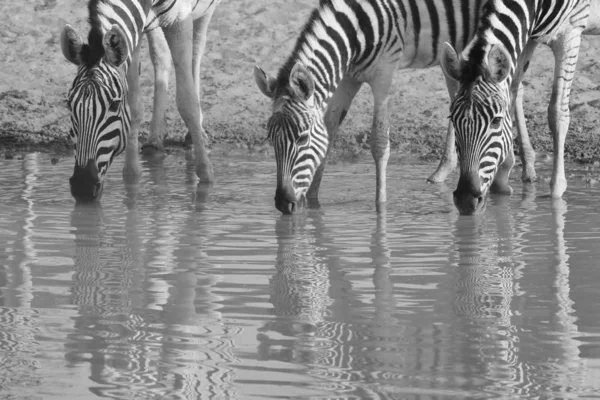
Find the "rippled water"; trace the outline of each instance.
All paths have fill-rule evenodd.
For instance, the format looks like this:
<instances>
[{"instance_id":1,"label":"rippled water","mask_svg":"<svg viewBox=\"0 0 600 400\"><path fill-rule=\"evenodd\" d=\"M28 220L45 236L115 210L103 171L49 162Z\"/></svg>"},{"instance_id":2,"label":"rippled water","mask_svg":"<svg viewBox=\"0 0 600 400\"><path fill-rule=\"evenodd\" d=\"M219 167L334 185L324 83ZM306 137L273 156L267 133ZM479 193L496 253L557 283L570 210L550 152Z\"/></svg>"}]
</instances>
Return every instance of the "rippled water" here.
<instances>
[{"instance_id":1,"label":"rippled water","mask_svg":"<svg viewBox=\"0 0 600 400\"><path fill-rule=\"evenodd\" d=\"M493 198L483 217L459 217L451 202L451 186L434 186L423 183L434 165L396 164L389 166L390 201L384 213L377 215L373 203L374 167L369 163L330 165L322 184L322 208L283 218L273 207L274 163L233 158L215 163L219 181L211 192L197 187L192 164L176 153L161 161L145 161L141 184L125 187L120 178L121 157L111 169L100 206L76 207L67 189L72 163L69 157L53 166L48 155L33 153L20 160L0 160L0 398L130 398L229 399L572 398L595 397L600 391L600 190L572 180L565 200L555 201L539 196L547 193L547 184L522 188L515 183L516 194L509 198Z\"/></svg>"}]
</instances>

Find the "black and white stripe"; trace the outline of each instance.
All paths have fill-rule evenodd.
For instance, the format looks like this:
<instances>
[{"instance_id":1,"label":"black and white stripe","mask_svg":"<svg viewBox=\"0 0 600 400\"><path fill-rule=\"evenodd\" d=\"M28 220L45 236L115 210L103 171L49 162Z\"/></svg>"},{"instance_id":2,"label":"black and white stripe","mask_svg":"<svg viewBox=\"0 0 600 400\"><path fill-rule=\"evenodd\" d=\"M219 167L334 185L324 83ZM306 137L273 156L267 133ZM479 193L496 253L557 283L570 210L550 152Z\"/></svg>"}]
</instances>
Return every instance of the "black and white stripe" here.
<instances>
[{"instance_id":1,"label":"black and white stripe","mask_svg":"<svg viewBox=\"0 0 600 400\"><path fill-rule=\"evenodd\" d=\"M76 163L79 167L85 168L91 160L97 165L100 181L114 158L125 150L132 117L127 99L128 87L126 76L132 56L140 44L143 34L157 27L170 26L176 22L189 17L193 19L203 15L218 4L220 0L90 0L88 4L90 28L87 43L83 44L73 31L65 31L71 41L63 51L68 60L76 63L79 67L68 96L67 102L72 112L70 135L74 142ZM115 29L115 25L123 34L126 47L115 46L112 50L118 58L126 52L122 65L115 65L107 60L106 34Z\"/></svg>"},{"instance_id":2,"label":"black and white stripe","mask_svg":"<svg viewBox=\"0 0 600 400\"><path fill-rule=\"evenodd\" d=\"M461 53L441 63L446 74L461 83L451 106L451 119L454 125L462 178L474 180L479 176L479 181L462 187L480 186L481 193L485 195L499 168L507 160L512 163L512 105L516 90L528 66L534 48L537 43L547 44L552 48L556 62L553 91L549 109L549 125L555 140L555 163L551 185L553 197L560 197L566 188L562 155L569 121L569 99L571 84L575 71L582 34L598 34L600 26L600 4L595 0L515 0L509 1L491 0L484 9L482 21L474 38ZM510 172L513 164L505 166L504 171ZM470 178L465 175L470 172Z\"/></svg>"},{"instance_id":3,"label":"black and white stripe","mask_svg":"<svg viewBox=\"0 0 600 400\"><path fill-rule=\"evenodd\" d=\"M72 126L69 132L74 145L76 163L84 169L89 160L96 160L99 172L103 176L114 157L123 152L126 146L127 140L126 128L130 123L130 117L129 108L125 106L123 100L126 96L127 90L127 82L121 78L119 70L101 60L93 71L86 70L86 66L80 66L78 73L68 94Z\"/></svg>"},{"instance_id":4,"label":"black and white stripe","mask_svg":"<svg viewBox=\"0 0 600 400\"><path fill-rule=\"evenodd\" d=\"M456 130L456 148L460 163L460 171L464 174L474 170L479 172L481 183L481 191L485 192L490 186L495 175L497 166L503 162L508 152L512 151L512 138L511 134L512 124L510 117L504 118L498 117L507 106L503 103L493 102L489 108L482 107L482 103L487 101L491 93L495 93L496 88L481 80L474 85L468 101L457 101L452 104L450 111L452 116L465 114L467 118L459 119L452 117L453 123ZM509 92L504 94L509 97Z\"/></svg>"},{"instance_id":5,"label":"black and white stripe","mask_svg":"<svg viewBox=\"0 0 600 400\"><path fill-rule=\"evenodd\" d=\"M437 64L442 43L449 42L454 46L462 49L473 35L477 26L485 0L427 0L323 0L312 13L297 39L294 49L275 77L270 78L259 68L255 68L255 77L260 90L273 100L273 113L268 124L268 134L274 146L278 172L278 191L292 186L297 201L306 195L316 173L322 166L330 144L330 138L340 125L360 85L365 82L371 86L376 100L374 118L378 118L378 107L383 104L391 83L391 73L398 68L425 68ZM374 141L371 146L376 163L387 164L384 152L373 148L385 148L388 134L385 127L379 133L374 120L372 136L385 136ZM340 87L345 81L350 82L350 89ZM389 112L386 108L384 119L389 123ZM305 68L299 72L294 69L299 65Z\"/></svg>"}]
</instances>

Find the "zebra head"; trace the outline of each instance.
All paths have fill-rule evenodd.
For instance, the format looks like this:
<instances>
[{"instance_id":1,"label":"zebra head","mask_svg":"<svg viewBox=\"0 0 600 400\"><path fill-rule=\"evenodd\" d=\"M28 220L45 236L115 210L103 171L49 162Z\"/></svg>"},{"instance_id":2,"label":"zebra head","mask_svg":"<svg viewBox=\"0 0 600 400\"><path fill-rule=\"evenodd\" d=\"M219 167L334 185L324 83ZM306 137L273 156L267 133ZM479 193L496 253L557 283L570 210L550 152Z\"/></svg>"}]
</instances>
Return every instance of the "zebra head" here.
<instances>
[{"instance_id":1,"label":"zebra head","mask_svg":"<svg viewBox=\"0 0 600 400\"><path fill-rule=\"evenodd\" d=\"M131 125L129 107L126 100L127 86L123 67L128 57L129 52L127 42L123 31L115 25L111 30L103 34L94 28L90 32L88 44L84 44L80 36L71 26L67 25L61 35L61 45L63 54L67 60L78 66L78 71L68 94L67 103L71 113L71 128L69 133L74 145L75 161L74 172L70 180L71 193L77 201L91 201L100 197L103 189L103 179L114 157L123 152L126 146L126 137Z\"/></svg>"},{"instance_id":2,"label":"zebra head","mask_svg":"<svg viewBox=\"0 0 600 400\"><path fill-rule=\"evenodd\" d=\"M484 209L487 193L493 182L499 167L513 151L511 108L509 74L512 68L511 58L507 51L499 45L491 46L483 65L474 67L470 62L457 54L450 44L445 43L441 60L442 69L447 78L458 82L458 90L450 106L450 118L455 130L455 143L459 161L460 173L457 189L453 193L454 203L461 215L470 215L479 213Z\"/></svg>"},{"instance_id":3,"label":"zebra head","mask_svg":"<svg viewBox=\"0 0 600 400\"><path fill-rule=\"evenodd\" d=\"M314 98L315 86L312 75L305 66L297 62L292 68L289 74L289 78L276 78L268 77L262 69L255 67L254 74L256 82L262 93L273 100L272 114L267 123L268 137L274 147L277 169L277 186L275 196L275 207L284 214L293 214L298 208L299 203L304 200L307 192L313 180L315 172L326 156L328 145L328 137L325 127L323 110L316 103Z\"/></svg>"}]
</instances>

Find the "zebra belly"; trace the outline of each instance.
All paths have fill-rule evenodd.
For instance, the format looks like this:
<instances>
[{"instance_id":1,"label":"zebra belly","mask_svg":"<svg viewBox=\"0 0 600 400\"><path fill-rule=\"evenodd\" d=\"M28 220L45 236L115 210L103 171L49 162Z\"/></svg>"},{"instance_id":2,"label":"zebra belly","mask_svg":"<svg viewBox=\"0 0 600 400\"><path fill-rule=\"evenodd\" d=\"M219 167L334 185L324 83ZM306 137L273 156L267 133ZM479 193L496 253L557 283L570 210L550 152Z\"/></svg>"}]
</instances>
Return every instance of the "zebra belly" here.
<instances>
[{"instance_id":1,"label":"zebra belly","mask_svg":"<svg viewBox=\"0 0 600 400\"><path fill-rule=\"evenodd\" d=\"M192 18L195 20L201 17L207 13L210 9L215 7L222 1L220 0L196 0L197 4L192 13Z\"/></svg>"},{"instance_id":2,"label":"zebra belly","mask_svg":"<svg viewBox=\"0 0 600 400\"><path fill-rule=\"evenodd\" d=\"M149 23L146 27L146 32L160 26L164 27L184 20L190 17L195 20L207 13L207 11L216 6L222 0L171 0L160 4L160 6L153 6L149 14L147 19Z\"/></svg>"}]
</instances>

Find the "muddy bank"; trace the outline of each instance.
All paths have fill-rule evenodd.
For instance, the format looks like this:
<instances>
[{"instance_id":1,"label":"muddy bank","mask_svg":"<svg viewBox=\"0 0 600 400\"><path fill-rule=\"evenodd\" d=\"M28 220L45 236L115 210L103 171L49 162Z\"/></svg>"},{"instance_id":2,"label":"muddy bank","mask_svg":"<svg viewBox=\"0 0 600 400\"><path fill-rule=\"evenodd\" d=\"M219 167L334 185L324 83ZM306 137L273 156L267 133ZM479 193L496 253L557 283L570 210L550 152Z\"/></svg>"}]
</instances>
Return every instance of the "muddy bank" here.
<instances>
[{"instance_id":1,"label":"muddy bank","mask_svg":"<svg viewBox=\"0 0 600 400\"><path fill-rule=\"evenodd\" d=\"M293 2L268 0L225 0L218 9L211 25L209 41L203 61L203 78L202 101L205 127L211 136L214 146L259 149L264 146L265 136L264 126L268 115L269 103L255 86L251 70L256 63L274 75L289 52L303 23L316 1L302 0ZM67 22L86 34L86 0L26 0L0 3L0 14L5 16L0 22L0 105L0 146L4 149L17 148L65 150L70 147L67 135L69 114L63 104L76 68L63 59L58 39L61 30ZM391 145L395 152L433 159L439 158L446 129L448 100L439 66L426 70L398 70L393 88ZM600 48L600 38L592 37L584 40L571 100L572 109L571 128L567 141L567 155L573 159L600 159L600 137L597 133L600 119L600 65L595 56ZM546 108L550 96L553 62L550 50L540 46L526 77L525 111L533 144L539 153L551 152L552 143L547 126ZM349 156L365 154L367 148L360 143L371 126L372 101L369 87L364 87L356 98L336 142L337 152ZM141 141L147 134L151 112L153 74L147 51L143 52L142 80L145 113ZM167 119L169 144L182 144L185 127L176 110L172 83Z\"/></svg>"}]
</instances>

